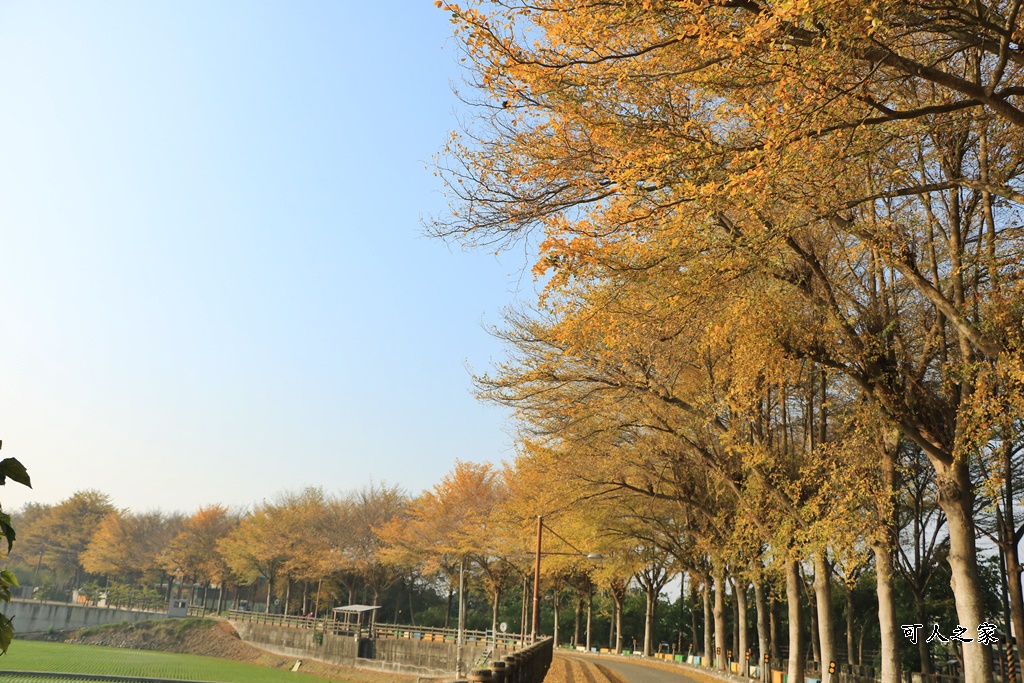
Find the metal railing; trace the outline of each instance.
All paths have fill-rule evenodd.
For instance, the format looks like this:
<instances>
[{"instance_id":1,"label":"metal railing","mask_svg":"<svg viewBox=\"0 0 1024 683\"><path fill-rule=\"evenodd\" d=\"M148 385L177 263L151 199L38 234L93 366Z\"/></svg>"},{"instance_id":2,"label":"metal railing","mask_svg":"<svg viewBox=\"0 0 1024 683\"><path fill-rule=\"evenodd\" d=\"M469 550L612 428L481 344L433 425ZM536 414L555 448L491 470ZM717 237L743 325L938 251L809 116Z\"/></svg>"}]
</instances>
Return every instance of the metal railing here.
<instances>
[{"instance_id":1,"label":"metal railing","mask_svg":"<svg viewBox=\"0 0 1024 683\"><path fill-rule=\"evenodd\" d=\"M448 628L402 625L377 622L371 626L373 637L382 638L401 638L440 642L456 642L459 630ZM464 630L465 642L489 642L493 640L490 631Z\"/></svg>"},{"instance_id":2,"label":"metal railing","mask_svg":"<svg viewBox=\"0 0 1024 683\"><path fill-rule=\"evenodd\" d=\"M345 624L323 616L315 618L306 616L297 616L256 612L245 610L228 610L228 620L258 624L262 624L301 629L315 629L321 632L339 635L348 635L379 639L408 639L435 642L456 643L458 638L458 630L450 628L419 626L378 622L360 627L350 624ZM481 645L494 650L512 651L525 649L530 643L510 634L495 634L488 630L465 630L463 643L467 645Z\"/></svg>"},{"instance_id":3,"label":"metal railing","mask_svg":"<svg viewBox=\"0 0 1024 683\"><path fill-rule=\"evenodd\" d=\"M275 614L245 610L228 610L228 620L262 624L276 625L297 628L304 628L311 629L315 626L322 628L326 620L324 617L316 618L305 616Z\"/></svg>"}]
</instances>

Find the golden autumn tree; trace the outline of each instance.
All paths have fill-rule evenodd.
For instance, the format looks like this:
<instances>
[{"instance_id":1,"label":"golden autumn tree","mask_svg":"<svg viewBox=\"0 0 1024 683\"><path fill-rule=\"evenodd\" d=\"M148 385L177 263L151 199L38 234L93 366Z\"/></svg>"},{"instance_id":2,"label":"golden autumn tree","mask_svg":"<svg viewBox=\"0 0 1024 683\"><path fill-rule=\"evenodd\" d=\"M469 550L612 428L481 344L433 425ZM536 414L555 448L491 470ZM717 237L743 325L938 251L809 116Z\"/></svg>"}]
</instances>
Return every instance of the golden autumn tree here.
<instances>
[{"instance_id":1,"label":"golden autumn tree","mask_svg":"<svg viewBox=\"0 0 1024 683\"><path fill-rule=\"evenodd\" d=\"M418 557L423 564L424 572L451 571L460 564L472 571L492 604L492 629L497 629L500 598L517 570L508 559L510 532L502 527L499 509L507 499L507 488L500 475L491 465L457 461L455 467L437 484L409 502L404 518L381 526L380 533L382 541L392 548L392 557Z\"/></svg>"},{"instance_id":2,"label":"golden autumn tree","mask_svg":"<svg viewBox=\"0 0 1024 683\"><path fill-rule=\"evenodd\" d=\"M354 535L348 552L353 568L371 592L375 605L382 592L400 579L403 573L402 567L390 559L384 549L385 542L381 535L384 528L405 524L407 499L404 491L399 486L376 485L372 484L355 492L352 497L352 520Z\"/></svg>"},{"instance_id":3,"label":"golden autumn tree","mask_svg":"<svg viewBox=\"0 0 1024 683\"><path fill-rule=\"evenodd\" d=\"M231 570L217 545L231 533L238 523L238 517L222 505L203 506L182 522L182 528L164 549L161 557L164 567L173 574L186 577L193 581L200 581L205 588L212 584L220 585L218 612L223 605L226 584L231 576Z\"/></svg>"},{"instance_id":4,"label":"golden autumn tree","mask_svg":"<svg viewBox=\"0 0 1024 683\"><path fill-rule=\"evenodd\" d=\"M896 2L723 3L673 2L585 6L550 0L539 3L507 2L448 6L467 54L481 105L469 136L453 138L438 166L456 204L451 216L434 224L435 231L467 244L491 244L542 231L540 271L550 272L553 289L593 277L616 277L702 259L707 282L757 273L801 298L826 333L813 340L780 334L786 352L847 376L879 411L880 419L916 443L927 455L940 483L940 503L949 519L953 586L960 621L969 627L984 620L974 538L974 486L968 463L993 436L991 416L1022 393L1018 235L1011 215L1020 204L1021 58L1013 36L1021 21L1016 3ZM978 646L965 650L965 674L972 683L991 679L990 665ZM883 655L883 680L893 681L898 672L897 652L889 647ZM877 449L881 460L892 462L892 439L882 438Z\"/></svg>"},{"instance_id":5,"label":"golden autumn tree","mask_svg":"<svg viewBox=\"0 0 1024 683\"><path fill-rule=\"evenodd\" d=\"M121 578L130 583L137 582L145 573L162 570L161 555L181 528L181 518L176 515L168 515L160 512L135 513L128 510L109 512L98 525L81 557L82 566L89 573Z\"/></svg>"},{"instance_id":6,"label":"golden autumn tree","mask_svg":"<svg viewBox=\"0 0 1024 683\"><path fill-rule=\"evenodd\" d=\"M280 543L280 536L283 511L280 507L268 502L264 502L254 508L228 535L217 542L217 547L229 567L243 582L253 583L261 577L267 580L268 587L265 608L269 614L275 584L288 557L287 548Z\"/></svg>"},{"instance_id":7,"label":"golden autumn tree","mask_svg":"<svg viewBox=\"0 0 1024 683\"><path fill-rule=\"evenodd\" d=\"M115 510L109 495L96 490L82 490L50 507L38 519L29 541L33 554L40 553L40 563L54 572L59 585L79 587L82 575L81 557L87 548L93 534L107 515Z\"/></svg>"}]
</instances>

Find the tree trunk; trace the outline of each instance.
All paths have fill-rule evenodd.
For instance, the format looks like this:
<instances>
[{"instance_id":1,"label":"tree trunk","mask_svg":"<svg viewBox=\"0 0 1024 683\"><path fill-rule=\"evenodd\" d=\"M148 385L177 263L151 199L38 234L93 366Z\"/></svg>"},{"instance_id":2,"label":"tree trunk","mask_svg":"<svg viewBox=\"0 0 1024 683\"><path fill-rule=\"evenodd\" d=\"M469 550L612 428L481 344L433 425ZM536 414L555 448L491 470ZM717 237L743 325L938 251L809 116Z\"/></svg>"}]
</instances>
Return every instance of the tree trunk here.
<instances>
[{"instance_id":1,"label":"tree trunk","mask_svg":"<svg viewBox=\"0 0 1024 683\"><path fill-rule=\"evenodd\" d=\"M556 585L553 592L553 617L554 621L553 626L553 647L556 648L559 646L559 623L560 605L559 594L560 592L558 586Z\"/></svg>"},{"instance_id":2,"label":"tree trunk","mask_svg":"<svg viewBox=\"0 0 1024 683\"><path fill-rule=\"evenodd\" d=\"M616 616L617 606L615 601L613 598L612 607L612 613L609 622L609 630L608 647L609 651L615 652L614 651Z\"/></svg>"},{"instance_id":3,"label":"tree trunk","mask_svg":"<svg viewBox=\"0 0 1024 683\"><path fill-rule=\"evenodd\" d=\"M781 659L780 648L779 650L778 628L775 596L771 595L769 599L770 639L771 659L777 661Z\"/></svg>"},{"instance_id":4,"label":"tree trunk","mask_svg":"<svg viewBox=\"0 0 1024 683\"><path fill-rule=\"evenodd\" d=\"M816 599L818 630L818 636L820 643L820 660L823 672L827 670L829 663L835 660L834 627L832 605L832 589L831 582L832 568L826 556L826 551L822 550L814 555L814 590Z\"/></svg>"},{"instance_id":5,"label":"tree trunk","mask_svg":"<svg viewBox=\"0 0 1024 683\"><path fill-rule=\"evenodd\" d=\"M444 626L445 630L449 628L450 621L450 617L453 601L454 594L454 590L449 584L449 590L447 602L447 609L445 615Z\"/></svg>"},{"instance_id":6,"label":"tree trunk","mask_svg":"<svg viewBox=\"0 0 1024 683\"><path fill-rule=\"evenodd\" d=\"M616 598L616 634L615 653L617 654L621 653L623 644L622 621L622 614L623 600L620 598Z\"/></svg>"},{"instance_id":7,"label":"tree trunk","mask_svg":"<svg viewBox=\"0 0 1024 683\"><path fill-rule=\"evenodd\" d=\"M493 595L492 608L492 624L491 628L492 634L497 632L499 605L501 595L501 591L495 590Z\"/></svg>"},{"instance_id":8,"label":"tree trunk","mask_svg":"<svg viewBox=\"0 0 1024 683\"><path fill-rule=\"evenodd\" d=\"M414 577L410 576L409 581L409 590L407 591L409 606L409 625L416 625L416 620L414 612L414 593L413 589L415 585Z\"/></svg>"},{"instance_id":9,"label":"tree trunk","mask_svg":"<svg viewBox=\"0 0 1024 683\"><path fill-rule=\"evenodd\" d=\"M951 571L951 583L959 624L968 629L968 635L977 637L976 632L970 631L985 621L985 610L979 577L973 515L973 493L966 461L958 460L938 476L939 492L938 502L946 516L949 544L948 561ZM980 647L976 641L963 649L965 683L992 683L993 677L992 665L987 648Z\"/></svg>"},{"instance_id":10,"label":"tree trunk","mask_svg":"<svg viewBox=\"0 0 1024 683\"><path fill-rule=\"evenodd\" d=\"M918 641L918 647L921 669L921 673L926 674L933 674L934 670L932 664L929 645L926 641L926 636L919 634ZM915 592L914 597L916 622L924 625L926 624L926 614L923 596L919 595Z\"/></svg>"},{"instance_id":11,"label":"tree trunk","mask_svg":"<svg viewBox=\"0 0 1024 683\"><path fill-rule=\"evenodd\" d=\"M821 659L818 632L818 626L816 600L814 594L812 593L807 596L810 602L810 627L809 631L811 648L811 657L813 662L820 663ZM803 587L806 589L806 585Z\"/></svg>"},{"instance_id":12,"label":"tree trunk","mask_svg":"<svg viewBox=\"0 0 1024 683\"><path fill-rule=\"evenodd\" d=\"M592 585L588 583L587 599L586 622L586 651L591 652L591 638L592 616L593 590Z\"/></svg>"},{"instance_id":13,"label":"tree trunk","mask_svg":"<svg viewBox=\"0 0 1024 683\"><path fill-rule=\"evenodd\" d=\"M397 624L402 623L399 621L400 617L401 597L402 599L401 590L402 584L399 584L396 590L393 617L392 623ZM305 613L305 588L304 586L303 603L303 616Z\"/></svg>"},{"instance_id":14,"label":"tree trunk","mask_svg":"<svg viewBox=\"0 0 1024 683\"><path fill-rule=\"evenodd\" d=\"M529 596L529 580L524 573L523 578L521 605L521 627L520 642L525 643L526 639L529 604L528 594ZM537 614L538 630L540 627L540 613Z\"/></svg>"},{"instance_id":15,"label":"tree trunk","mask_svg":"<svg viewBox=\"0 0 1024 683\"><path fill-rule=\"evenodd\" d=\"M578 591L576 592L575 609L574 633L572 645L576 648L579 644L579 639L581 618L582 606L582 600L579 596Z\"/></svg>"},{"instance_id":16,"label":"tree trunk","mask_svg":"<svg viewBox=\"0 0 1024 683\"><path fill-rule=\"evenodd\" d=\"M739 608L736 583L735 581L730 581L733 591L731 602L732 620L732 627L731 640L729 649L733 651L733 656L730 660L734 662L742 659L742 655L739 646Z\"/></svg>"},{"instance_id":17,"label":"tree trunk","mask_svg":"<svg viewBox=\"0 0 1024 683\"><path fill-rule=\"evenodd\" d=\"M697 622L697 591L693 575L691 575L690 580L689 597L691 617L691 652L696 651L699 642Z\"/></svg>"},{"instance_id":18,"label":"tree trunk","mask_svg":"<svg viewBox=\"0 0 1024 683\"><path fill-rule=\"evenodd\" d=\"M878 611L881 636L881 674L880 683L900 683L901 679L899 651L899 639L901 632L896 620L896 599L893 582L892 557L888 543L876 543L871 546L876 559L876 583L878 598Z\"/></svg>"},{"instance_id":19,"label":"tree trunk","mask_svg":"<svg viewBox=\"0 0 1024 683\"><path fill-rule=\"evenodd\" d=\"M802 581L800 574L800 565L798 561L791 560L786 563L786 585L788 612L789 654L788 681L797 682L804 682L804 639L800 600L800 585Z\"/></svg>"},{"instance_id":20,"label":"tree trunk","mask_svg":"<svg viewBox=\"0 0 1024 683\"><path fill-rule=\"evenodd\" d=\"M272 577L268 577L268 581L266 601L266 613L269 614L271 610L271 599L272 595L273 581Z\"/></svg>"},{"instance_id":21,"label":"tree trunk","mask_svg":"<svg viewBox=\"0 0 1024 683\"><path fill-rule=\"evenodd\" d=\"M643 656L650 657L652 653L652 641L654 633L654 616L657 597L653 588L649 587L645 590L646 602L645 625Z\"/></svg>"},{"instance_id":22,"label":"tree trunk","mask_svg":"<svg viewBox=\"0 0 1024 683\"><path fill-rule=\"evenodd\" d=\"M769 623L767 604L763 586L760 580L754 581L755 603L757 618L758 644L758 655L756 661L759 666L763 664L764 657L769 651Z\"/></svg>"},{"instance_id":23,"label":"tree trunk","mask_svg":"<svg viewBox=\"0 0 1024 683\"><path fill-rule=\"evenodd\" d=\"M1011 437L1013 427L1007 423L1004 428L1002 441L1004 479L1002 512L1000 529L1002 530L1001 541L1003 556L1003 563L1006 575L1007 601L1009 602L1011 631L1005 636L1013 636L1018 639L1024 637L1024 598L1022 594L1021 575L1022 571L1016 534L1016 521L1014 511L1014 474L1012 458L1014 441ZM987 206L987 219L991 221L991 205ZM990 221L989 228L994 231L994 226ZM995 246L990 241L990 249Z\"/></svg>"},{"instance_id":24,"label":"tree trunk","mask_svg":"<svg viewBox=\"0 0 1024 683\"><path fill-rule=\"evenodd\" d=\"M702 591L703 595L704 629L703 637L704 645L703 655L704 660L701 662L706 666L710 666L713 651L712 646L711 596L710 595L710 577L705 576Z\"/></svg>"},{"instance_id":25,"label":"tree trunk","mask_svg":"<svg viewBox=\"0 0 1024 683\"><path fill-rule=\"evenodd\" d=\"M726 667L726 638L724 600L724 570L716 568L714 579L715 584L714 593L715 650L714 655L717 669L725 671Z\"/></svg>"},{"instance_id":26,"label":"tree trunk","mask_svg":"<svg viewBox=\"0 0 1024 683\"><path fill-rule=\"evenodd\" d=\"M747 623L747 581L738 577L735 583L735 598L737 609L738 637L737 644L737 649L735 656L736 661L740 663L740 674L745 678L748 674L748 667L747 655L748 645L747 638L748 634Z\"/></svg>"},{"instance_id":27,"label":"tree trunk","mask_svg":"<svg viewBox=\"0 0 1024 683\"><path fill-rule=\"evenodd\" d=\"M845 584L846 589L845 593L846 601L846 634L847 656L847 662L850 666L855 664L854 651L854 635L853 631L854 627L853 612L853 587L848 583Z\"/></svg>"},{"instance_id":28,"label":"tree trunk","mask_svg":"<svg viewBox=\"0 0 1024 683\"><path fill-rule=\"evenodd\" d=\"M677 641L675 648L675 652L683 652L684 634L685 602L684 596L686 595L686 576L685 572L681 572L680 591L678 603L678 618Z\"/></svg>"},{"instance_id":29,"label":"tree trunk","mask_svg":"<svg viewBox=\"0 0 1024 683\"><path fill-rule=\"evenodd\" d=\"M1006 565L1007 579L1013 636L1019 640L1024 636L1024 593L1022 593L1021 577L1022 569L1017 546L1014 542L1004 549L1004 558Z\"/></svg>"}]
</instances>

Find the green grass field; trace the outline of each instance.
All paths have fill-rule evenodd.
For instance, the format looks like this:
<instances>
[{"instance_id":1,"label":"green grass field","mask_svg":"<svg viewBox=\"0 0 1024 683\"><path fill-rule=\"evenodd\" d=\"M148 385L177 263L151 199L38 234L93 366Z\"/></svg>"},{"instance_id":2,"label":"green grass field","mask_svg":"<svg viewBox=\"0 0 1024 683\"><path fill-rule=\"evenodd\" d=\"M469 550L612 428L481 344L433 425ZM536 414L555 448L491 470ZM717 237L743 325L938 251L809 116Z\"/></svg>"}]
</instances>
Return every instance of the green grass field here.
<instances>
[{"instance_id":1,"label":"green grass field","mask_svg":"<svg viewBox=\"0 0 1024 683\"><path fill-rule=\"evenodd\" d=\"M5 656L0 657L0 671L33 671L151 677L224 683L337 683L341 680L207 657L85 645L28 641L15 641ZM0 676L0 683L53 683L57 679Z\"/></svg>"}]
</instances>

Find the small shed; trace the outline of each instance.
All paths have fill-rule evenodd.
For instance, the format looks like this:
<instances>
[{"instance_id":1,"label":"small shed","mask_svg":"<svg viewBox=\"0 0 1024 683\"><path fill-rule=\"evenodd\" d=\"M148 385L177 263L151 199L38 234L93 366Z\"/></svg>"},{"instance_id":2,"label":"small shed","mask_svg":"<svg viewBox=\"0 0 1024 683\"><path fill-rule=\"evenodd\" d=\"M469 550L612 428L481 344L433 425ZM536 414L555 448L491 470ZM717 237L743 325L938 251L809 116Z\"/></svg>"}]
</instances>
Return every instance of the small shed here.
<instances>
[{"instance_id":1,"label":"small shed","mask_svg":"<svg viewBox=\"0 0 1024 683\"><path fill-rule=\"evenodd\" d=\"M354 604L333 609L335 627L340 630L355 631L360 631L365 628L370 628L375 622L375 613L381 606L375 606Z\"/></svg>"}]
</instances>

